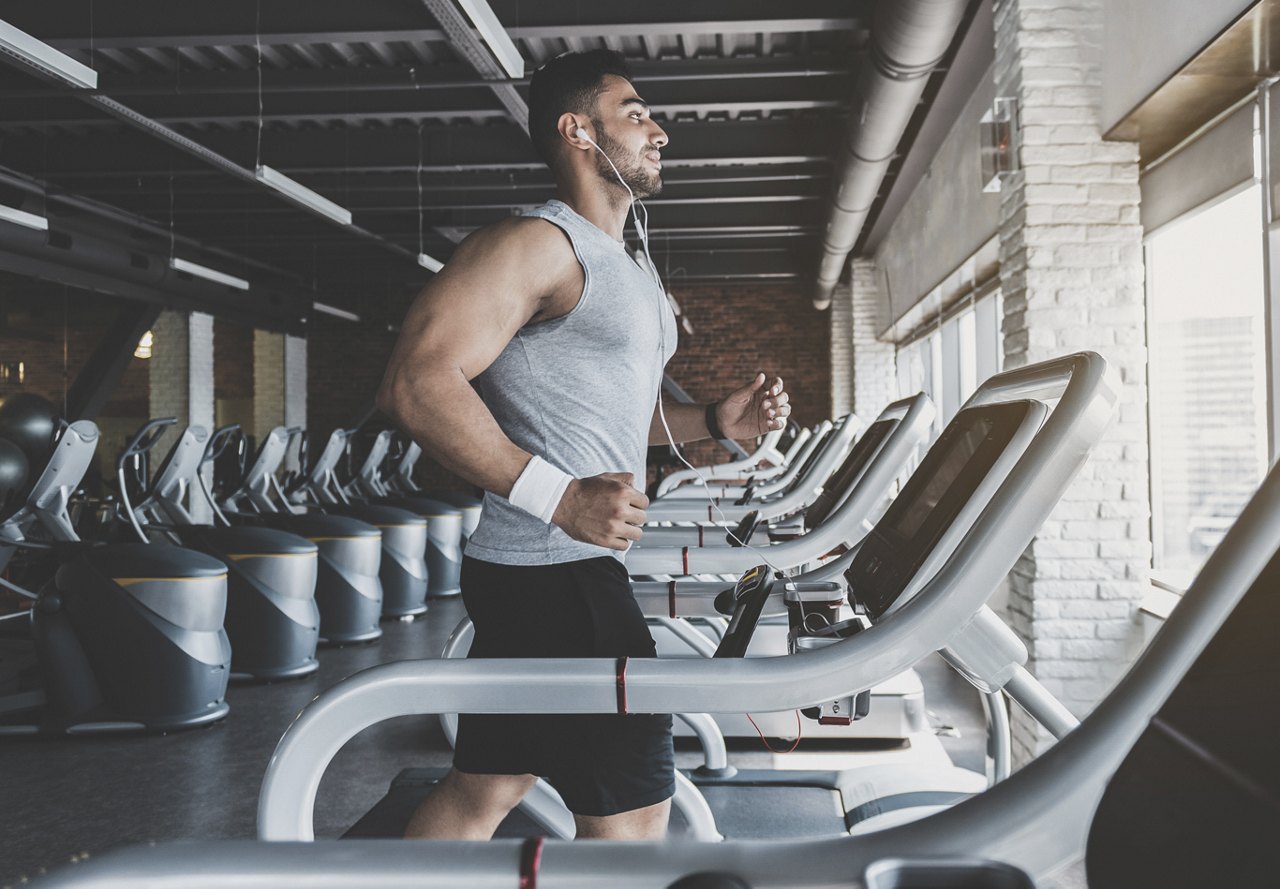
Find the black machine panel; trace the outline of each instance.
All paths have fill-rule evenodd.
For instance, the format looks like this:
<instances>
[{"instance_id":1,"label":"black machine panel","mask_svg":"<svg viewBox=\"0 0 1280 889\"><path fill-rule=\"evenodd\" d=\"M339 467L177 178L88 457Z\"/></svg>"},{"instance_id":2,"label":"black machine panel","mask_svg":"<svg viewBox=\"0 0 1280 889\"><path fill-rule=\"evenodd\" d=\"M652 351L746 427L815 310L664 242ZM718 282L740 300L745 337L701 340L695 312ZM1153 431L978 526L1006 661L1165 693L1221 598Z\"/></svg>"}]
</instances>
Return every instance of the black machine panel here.
<instances>
[{"instance_id":1,"label":"black machine panel","mask_svg":"<svg viewBox=\"0 0 1280 889\"><path fill-rule=\"evenodd\" d=\"M749 570L740 577L733 591L733 610L728 627L713 656L718 658L744 657L766 601L772 589L772 578L767 565L759 565Z\"/></svg>"},{"instance_id":2,"label":"black machine panel","mask_svg":"<svg viewBox=\"0 0 1280 889\"><path fill-rule=\"evenodd\" d=\"M811 529L822 523L840 504L871 461L872 457L879 452L882 443L897 426L901 420L893 419L878 421L866 429L861 437L854 445L846 459L824 487L823 491L805 512L805 525Z\"/></svg>"},{"instance_id":3,"label":"black machine panel","mask_svg":"<svg viewBox=\"0 0 1280 889\"><path fill-rule=\"evenodd\" d=\"M1048 410L1039 402L1024 400L964 409L953 419L868 537L846 573L851 607L860 607L875 621L890 609L1026 420L1040 420Z\"/></svg>"}]
</instances>

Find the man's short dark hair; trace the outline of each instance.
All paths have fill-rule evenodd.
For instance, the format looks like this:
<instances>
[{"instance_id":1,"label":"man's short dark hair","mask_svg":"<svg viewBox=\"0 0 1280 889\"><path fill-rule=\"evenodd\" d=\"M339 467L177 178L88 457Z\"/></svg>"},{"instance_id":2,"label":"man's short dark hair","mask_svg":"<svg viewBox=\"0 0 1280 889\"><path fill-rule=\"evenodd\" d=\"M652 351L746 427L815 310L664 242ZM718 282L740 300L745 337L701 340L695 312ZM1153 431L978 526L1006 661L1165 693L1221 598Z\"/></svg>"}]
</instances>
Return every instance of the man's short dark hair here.
<instances>
[{"instance_id":1,"label":"man's short dark hair","mask_svg":"<svg viewBox=\"0 0 1280 889\"><path fill-rule=\"evenodd\" d=\"M561 115L568 112L594 117L598 98L604 87L604 76L613 74L631 81L634 75L621 53L606 48L582 52L566 53L551 60L535 71L530 81L529 94L529 134L538 153L553 171L557 169L559 146L557 124Z\"/></svg>"}]
</instances>

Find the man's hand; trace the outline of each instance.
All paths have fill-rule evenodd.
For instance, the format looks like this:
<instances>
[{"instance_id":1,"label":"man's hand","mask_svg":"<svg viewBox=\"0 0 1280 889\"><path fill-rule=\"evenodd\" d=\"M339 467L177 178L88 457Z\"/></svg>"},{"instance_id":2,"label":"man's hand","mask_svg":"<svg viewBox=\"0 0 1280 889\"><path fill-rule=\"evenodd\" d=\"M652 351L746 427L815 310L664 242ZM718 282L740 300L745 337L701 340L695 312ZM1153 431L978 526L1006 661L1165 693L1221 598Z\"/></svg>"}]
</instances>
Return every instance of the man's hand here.
<instances>
[{"instance_id":1,"label":"man's hand","mask_svg":"<svg viewBox=\"0 0 1280 889\"><path fill-rule=\"evenodd\" d=\"M553 515L552 522L576 540L621 551L627 550L633 542L641 539L649 500L645 494L634 487L633 473L611 472L587 478L571 480Z\"/></svg>"},{"instance_id":2,"label":"man's hand","mask_svg":"<svg viewBox=\"0 0 1280 889\"><path fill-rule=\"evenodd\" d=\"M788 393L784 391L782 378L776 376L766 388L766 374L761 370L751 383L733 392L721 401L717 407L716 418L721 430L727 439L750 439L784 427L791 412Z\"/></svg>"}]
</instances>

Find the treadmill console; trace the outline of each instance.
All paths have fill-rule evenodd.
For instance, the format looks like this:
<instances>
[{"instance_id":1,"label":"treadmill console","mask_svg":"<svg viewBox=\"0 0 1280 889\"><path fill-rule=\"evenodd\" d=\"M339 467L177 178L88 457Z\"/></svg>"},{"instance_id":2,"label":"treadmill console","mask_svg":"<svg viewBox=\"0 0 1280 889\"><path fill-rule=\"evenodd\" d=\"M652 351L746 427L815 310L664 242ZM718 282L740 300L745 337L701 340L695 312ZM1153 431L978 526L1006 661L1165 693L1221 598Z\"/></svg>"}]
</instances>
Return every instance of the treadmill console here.
<instances>
[{"instance_id":1,"label":"treadmill console","mask_svg":"<svg viewBox=\"0 0 1280 889\"><path fill-rule=\"evenodd\" d=\"M1048 410L1039 401L1023 400L964 409L952 420L867 538L845 574L851 607L862 610L873 622L890 610L1017 433L1027 421L1039 424Z\"/></svg>"},{"instance_id":2,"label":"treadmill console","mask_svg":"<svg viewBox=\"0 0 1280 889\"><path fill-rule=\"evenodd\" d=\"M879 450L881 445L899 423L899 419L880 420L869 426L855 444L842 464L823 487L823 491L805 511L804 516L805 526L811 529L822 523L843 501Z\"/></svg>"},{"instance_id":3,"label":"treadmill console","mask_svg":"<svg viewBox=\"0 0 1280 889\"><path fill-rule=\"evenodd\" d=\"M713 657L722 658L744 656L773 585L768 566L760 565L751 569L740 577L733 591L733 609L728 628Z\"/></svg>"}]
</instances>

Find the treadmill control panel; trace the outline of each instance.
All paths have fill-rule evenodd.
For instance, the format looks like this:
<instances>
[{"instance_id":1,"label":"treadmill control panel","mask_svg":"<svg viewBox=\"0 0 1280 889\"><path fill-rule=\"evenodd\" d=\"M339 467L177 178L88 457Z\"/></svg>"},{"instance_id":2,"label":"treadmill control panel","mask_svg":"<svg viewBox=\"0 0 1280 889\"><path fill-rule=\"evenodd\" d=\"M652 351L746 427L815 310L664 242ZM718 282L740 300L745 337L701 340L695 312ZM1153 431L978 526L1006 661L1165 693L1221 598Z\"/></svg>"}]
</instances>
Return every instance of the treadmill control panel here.
<instances>
[{"instance_id":1,"label":"treadmill control panel","mask_svg":"<svg viewBox=\"0 0 1280 889\"><path fill-rule=\"evenodd\" d=\"M740 577L733 591L733 612L726 632L714 655L718 657L744 657L762 612L773 586L773 580L766 565L758 565L745 573Z\"/></svg>"},{"instance_id":2,"label":"treadmill control panel","mask_svg":"<svg viewBox=\"0 0 1280 889\"><path fill-rule=\"evenodd\" d=\"M1040 402L1023 400L964 409L952 420L867 538L855 559L845 573L851 606L876 620L892 608L1019 430L1028 422L1040 423L1048 409Z\"/></svg>"}]
</instances>

